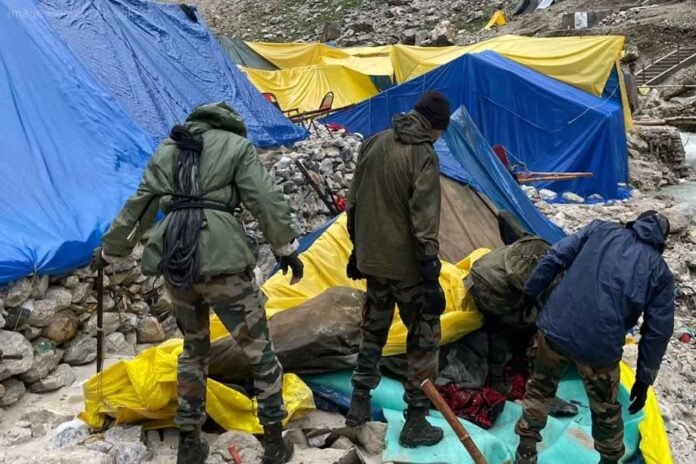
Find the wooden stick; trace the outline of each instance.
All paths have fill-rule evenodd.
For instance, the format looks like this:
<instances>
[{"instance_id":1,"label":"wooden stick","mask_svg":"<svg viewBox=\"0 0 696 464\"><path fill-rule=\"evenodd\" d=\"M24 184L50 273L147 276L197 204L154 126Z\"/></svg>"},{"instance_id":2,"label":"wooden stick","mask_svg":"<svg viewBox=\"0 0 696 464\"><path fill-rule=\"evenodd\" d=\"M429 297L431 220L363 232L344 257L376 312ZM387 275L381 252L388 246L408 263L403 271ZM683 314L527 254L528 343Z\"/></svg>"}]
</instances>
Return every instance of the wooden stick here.
<instances>
[{"instance_id":1,"label":"wooden stick","mask_svg":"<svg viewBox=\"0 0 696 464\"><path fill-rule=\"evenodd\" d=\"M589 177L587 176L542 176L538 177L526 177L518 178L519 183L530 183L546 181L555 181L574 180L581 177Z\"/></svg>"},{"instance_id":2,"label":"wooden stick","mask_svg":"<svg viewBox=\"0 0 696 464\"><path fill-rule=\"evenodd\" d=\"M486 460L470 436L457 417L430 381L427 379L421 383L421 388L430 400L443 415L450 426L455 432L463 445L476 464L487 464Z\"/></svg>"},{"instance_id":3,"label":"wooden stick","mask_svg":"<svg viewBox=\"0 0 696 464\"><path fill-rule=\"evenodd\" d=\"M593 176L593 172L543 172L531 171L527 173L520 173L522 174L526 174L530 176L550 176L557 175L566 176L589 177Z\"/></svg>"}]
</instances>

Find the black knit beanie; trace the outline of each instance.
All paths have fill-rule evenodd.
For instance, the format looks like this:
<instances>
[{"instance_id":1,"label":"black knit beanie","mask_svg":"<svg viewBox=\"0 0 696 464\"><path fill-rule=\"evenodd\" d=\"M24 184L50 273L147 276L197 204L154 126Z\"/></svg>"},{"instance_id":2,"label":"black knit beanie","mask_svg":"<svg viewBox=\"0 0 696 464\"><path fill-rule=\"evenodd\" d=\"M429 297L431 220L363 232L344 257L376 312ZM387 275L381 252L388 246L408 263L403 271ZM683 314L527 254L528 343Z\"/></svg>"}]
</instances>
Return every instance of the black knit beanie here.
<instances>
[{"instance_id":1,"label":"black knit beanie","mask_svg":"<svg viewBox=\"0 0 696 464\"><path fill-rule=\"evenodd\" d=\"M426 93L419 99L414 108L416 111L422 115L431 123L432 129L437 130L447 130L450 119L450 104L444 95L437 91L431 91Z\"/></svg>"}]
</instances>

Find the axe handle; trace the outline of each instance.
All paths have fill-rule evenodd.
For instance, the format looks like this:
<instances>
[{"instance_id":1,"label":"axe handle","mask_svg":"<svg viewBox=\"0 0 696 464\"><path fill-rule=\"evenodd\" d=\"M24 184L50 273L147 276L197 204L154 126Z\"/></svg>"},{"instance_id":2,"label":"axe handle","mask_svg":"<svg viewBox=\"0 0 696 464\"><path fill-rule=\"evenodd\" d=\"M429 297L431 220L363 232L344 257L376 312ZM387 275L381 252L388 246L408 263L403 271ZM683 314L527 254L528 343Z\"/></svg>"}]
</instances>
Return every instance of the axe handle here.
<instances>
[{"instance_id":1,"label":"axe handle","mask_svg":"<svg viewBox=\"0 0 696 464\"><path fill-rule=\"evenodd\" d=\"M434 386L430 380L427 379L421 383L421 388L430 400L443 415L450 426L454 431L465 448L473 460L475 464L487 464L486 460L470 436L457 417Z\"/></svg>"},{"instance_id":2,"label":"axe handle","mask_svg":"<svg viewBox=\"0 0 696 464\"><path fill-rule=\"evenodd\" d=\"M103 365L103 348L104 343L103 320L103 307L104 291L103 287L104 277L104 271L101 267L97 272L97 350L97 373L101 372Z\"/></svg>"}]
</instances>

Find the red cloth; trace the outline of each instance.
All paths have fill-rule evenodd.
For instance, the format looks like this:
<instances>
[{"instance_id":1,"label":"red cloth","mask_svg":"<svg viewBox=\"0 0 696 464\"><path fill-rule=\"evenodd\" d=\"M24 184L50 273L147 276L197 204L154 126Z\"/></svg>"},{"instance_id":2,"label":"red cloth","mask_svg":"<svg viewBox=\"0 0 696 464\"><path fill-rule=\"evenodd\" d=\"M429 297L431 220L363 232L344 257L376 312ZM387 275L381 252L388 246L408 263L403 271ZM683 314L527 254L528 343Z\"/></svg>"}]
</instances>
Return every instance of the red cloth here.
<instances>
[{"instance_id":1,"label":"red cloth","mask_svg":"<svg viewBox=\"0 0 696 464\"><path fill-rule=\"evenodd\" d=\"M437 389L457 416L467 420L485 429L489 429L494 423L496 419L504 409L505 397L496 390L488 388L483 388L483 390L475 390L459 389L453 384L437 387Z\"/></svg>"}]
</instances>

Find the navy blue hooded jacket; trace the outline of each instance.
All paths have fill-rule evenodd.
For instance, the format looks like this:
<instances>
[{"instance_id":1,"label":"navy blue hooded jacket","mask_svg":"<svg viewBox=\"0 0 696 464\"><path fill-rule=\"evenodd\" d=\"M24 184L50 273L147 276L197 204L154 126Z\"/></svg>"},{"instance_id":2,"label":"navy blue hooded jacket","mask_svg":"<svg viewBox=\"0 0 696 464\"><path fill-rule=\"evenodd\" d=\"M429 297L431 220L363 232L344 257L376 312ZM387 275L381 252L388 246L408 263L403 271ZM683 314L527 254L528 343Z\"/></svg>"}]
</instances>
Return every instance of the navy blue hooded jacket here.
<instances>
[{"instance_id":1,"label":"navy blue hooded jacket","mask_svg":"<svg viewBox=\"0 0 696 464\"><path fill-rule=\"evenodd\" d=\"M669 340L673 332L674 318L674 279L659 250L664 247L665 239L656 216L651 216L635 222L632 228L626 228L617 223L596 220L576 233L558 242L541 260L530 276L525 287L525 294L535 297L548 287L560 272L567 271L548 299L537 321L538 327L546 337L573 358L600 367L609 366L621 360L626 332L636 325L641 314L643 318L639 348L637 379L647 384L654 382Z\"/></svg>"}]
</instances>

